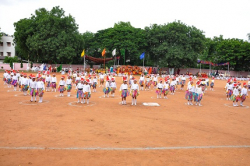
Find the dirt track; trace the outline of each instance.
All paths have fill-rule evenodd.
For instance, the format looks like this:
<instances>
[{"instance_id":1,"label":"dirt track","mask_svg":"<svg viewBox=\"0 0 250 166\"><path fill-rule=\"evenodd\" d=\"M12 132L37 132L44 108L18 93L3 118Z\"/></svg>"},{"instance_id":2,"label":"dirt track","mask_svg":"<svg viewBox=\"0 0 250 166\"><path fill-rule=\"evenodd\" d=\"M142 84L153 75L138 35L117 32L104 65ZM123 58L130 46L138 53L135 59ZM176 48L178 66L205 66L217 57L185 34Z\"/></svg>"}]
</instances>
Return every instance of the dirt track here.
<instances>
[{"instance_id":1,"label":"dirt track","mask_svg":"<svg viewBox=\"0 0 250 166\"><path fill-rule=\"evenodd\" d=\"M44 99L44 103L29 105L30 96L23 96L21 92L15 92L3 85L1 72L0 95L1 104L0 107L0 115L1 119L0 124L0 147L5 147L0 149L0 165L95 165L249 165L250 161L250 148L231 148L227 147L217 148L209 148L209 146L230 146L250 145L250 107L232 107L232 102L225 99L224 91L225 81L221 81L215 80L215 91L207 91L202 101L202 107L185 105L186 101L184 98L186 92L178 90L175 95L168 95L168 99L157 99L155 91L151 87L151 91L142 91L138 98L137 106L131 106L131 97L128 98L127 105L119 105L121 100L117 90L115 98L103 98L102 88L98 88L96 93L92 93L89 106L81 104L76 104L76 97L59 97L59 92L45 92ZM132 149L135 148L146 148L149 147L190 147L190 149L167 149L163 150L141 149ZM57 149L48 149L18 150L17 147L36 147L59 148ZM147 107L142 105L143 102L155 102L160 104L160 107ZM132 148L119 150L109 149L90 150L81 148L91 148ZM198 149L193 146L208 146L207 148ZM121 78L116 78L119 88L121 83ZM250 99L248 98L244 105L250 106ZM77 148L73 150L65 149L71 147ZM74 89L71 93L75 94Z\"/></svg>"}]
</instances>

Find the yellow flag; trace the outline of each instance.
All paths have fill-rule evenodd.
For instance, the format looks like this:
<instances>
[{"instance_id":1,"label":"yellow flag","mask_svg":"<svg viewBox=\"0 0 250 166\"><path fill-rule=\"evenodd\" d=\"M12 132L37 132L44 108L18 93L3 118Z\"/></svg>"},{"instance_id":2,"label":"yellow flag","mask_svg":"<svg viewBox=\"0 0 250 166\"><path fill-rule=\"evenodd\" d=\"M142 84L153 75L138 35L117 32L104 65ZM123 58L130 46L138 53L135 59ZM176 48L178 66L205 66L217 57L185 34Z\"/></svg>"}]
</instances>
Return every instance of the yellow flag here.
<instances>
[{"instance_id":1,"label":"yellow flag","mask_svg":"<svg viewBox=\"0 0 250 166\"><path fill-rule=\"evenodd\" d=\"M83 50L82 54L81 52L81 56L82 58L85 54L85 51Z\"/></svg>"}]
</instances>

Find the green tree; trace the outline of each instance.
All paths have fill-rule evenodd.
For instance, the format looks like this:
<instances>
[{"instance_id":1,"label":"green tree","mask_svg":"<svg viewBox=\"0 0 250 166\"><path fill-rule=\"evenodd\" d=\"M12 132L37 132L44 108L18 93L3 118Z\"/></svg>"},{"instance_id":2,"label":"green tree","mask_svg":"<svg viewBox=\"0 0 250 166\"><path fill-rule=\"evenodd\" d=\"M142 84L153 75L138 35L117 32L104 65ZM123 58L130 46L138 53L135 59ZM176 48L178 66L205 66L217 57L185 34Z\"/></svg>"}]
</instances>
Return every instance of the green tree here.
<instances>
[{"instance_id":1,"label":"green tree","mask_svg":"<svg viewBox=\"0 0 250 166\"><path fill-rule=\"evenodd\" d=\"M1 31L1 26L0 28L0 40L1 40L3 35Z\"/></svg>"},{"instance_id":2,"label":"green tree","mask_svg":"<svg viewBox=\"0 0 250 166\"><path fill-rule=\"evenodd\" d=\"M15 42L20 52L24 54L28 58L34 61L50 63L73 63L75 59L79 56L82 50L82 39L78 31L78 26L75 22L75 19L71 15L65 16L64 10L58 6L53 7L51 11L47 11L45 8L41 8L35 11L35 14L31 16L31 18L21 20L15 23L14 24L16 32L14 33L15 38Z\"/></svg>"},{"instance_id":3,"label":"green tree","mask_svg":"<svg viewBox=\"0 0 250 166\"><path fill-rule=\"evenodd\" d=\"M148 44L147 51L151 60L154 61L154 65L158 65L161 67L174 67L174 68L195 66L198 56L204 51L205 45L205 39L204 32L200 30L193 26L189 26L179 21L163 25L159 25L155 24L145 28L145 30L147 33L147 38Z\"/></svg>"}]
</instances>

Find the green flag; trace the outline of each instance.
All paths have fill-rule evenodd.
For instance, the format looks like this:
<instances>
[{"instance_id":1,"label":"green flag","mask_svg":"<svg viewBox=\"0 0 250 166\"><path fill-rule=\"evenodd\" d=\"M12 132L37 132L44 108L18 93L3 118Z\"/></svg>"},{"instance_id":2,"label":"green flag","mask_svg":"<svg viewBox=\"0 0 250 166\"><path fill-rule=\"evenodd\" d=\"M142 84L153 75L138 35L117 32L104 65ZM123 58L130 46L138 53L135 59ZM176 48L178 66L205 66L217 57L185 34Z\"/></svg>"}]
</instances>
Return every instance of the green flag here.
<instances>
[{"instance_id":1,"label":"green flag","mask_svg":"<svg viewBox=\"0 0 250 166\"><path fill-rule=\"evenodd\" d=\"M121 55L124 56L125 56L125 49L121 49L120 52L121 50Z\"/></svg>"},{"instance_id":2,"label":"green flag","mask_svg":"<svg viewBox=\"0 0 250 166\"><path fill-rule=\"evenodd\" d=\"M58 67L57 68L57 72L60 72L62 69L62 64Z\"/></svg>"}]
</instances>

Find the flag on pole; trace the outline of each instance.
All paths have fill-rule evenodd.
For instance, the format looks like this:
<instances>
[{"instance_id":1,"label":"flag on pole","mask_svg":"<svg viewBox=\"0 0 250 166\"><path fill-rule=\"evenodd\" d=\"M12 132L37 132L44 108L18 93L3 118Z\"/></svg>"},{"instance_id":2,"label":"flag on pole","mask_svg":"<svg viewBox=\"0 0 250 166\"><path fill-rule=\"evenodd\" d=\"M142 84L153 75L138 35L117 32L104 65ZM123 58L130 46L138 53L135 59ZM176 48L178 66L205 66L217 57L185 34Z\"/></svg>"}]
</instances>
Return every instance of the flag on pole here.
<instances>
[{"instance_id":1,"label":"flag on pole","mask_svg":"<svg viewBox=\"0 0 250 166\"><path fill-rule=\"evenodd\" d=\"M62 64L58 67L57 68L57 72L60 72L62 69Z\"/></svg>"},{"instance_id":2,"label":"flag on pole","mask_svg":"<svg viewBox=\"0 0 250 166\"><path fill-rule=\"evenodd\" d=\"M144 51L140 56L140 59L144 59L145 53Z\"/></svg>"},{"instance_id":3,"label":"flag on pole","mask_svg":"<svg viewBox=\"0 0 250 166\"><path fill-rule=\"evenodd\" d=\"M49 69L50 73L52 70L52 66L50 66Z\"/></svg>"},{"instance_id":4,"label":"flag on pole","mask_svg":"<svg viewBox=\"0 0 250 166\"><path fill-rule=\"evenodd\" d=\"M115 48L112 52L112 55L115 56L116 54L116 50Z\"/></svg>"},{"instance_id":5,"label":"flag on pole","mask_svg":"<svg viewBox=\"0 0 250 166\"><path fill-rule=\"evenodd\" d=\"M102 52L102 56L104 56L106 52L106 51L105 47Z\"/></svg>"},{"instance_id":6,"label":"flag on pole","mask_svg":"<svg viewBox=\"0 0 250 166\"><path fill-rule=\"evenodd\" d=\"M124 56L125 56L125 49L121 49L120 52L121 50L121 55Z\"/></svg>"},{"instance_id":7,"label":"flag on pole","mask_svg":"<svg viewBox=\"0 0 250 166\"><path fill-rule=\"evenodd\" d=\"M83 50L81 54L81 58L82 57L85 55L85 51Z\"/></svg>"},{"instance_id":8,"label":"flag on pole","mask_svg":"<svg viewBox=\"0 0 250 166\"><path fill-rule=\"evenodd\" d=\"M46 63L43 68L43 70L46 70Z\"/></svg>"}]
</instances>

